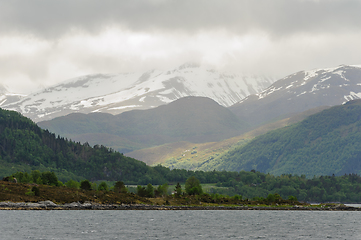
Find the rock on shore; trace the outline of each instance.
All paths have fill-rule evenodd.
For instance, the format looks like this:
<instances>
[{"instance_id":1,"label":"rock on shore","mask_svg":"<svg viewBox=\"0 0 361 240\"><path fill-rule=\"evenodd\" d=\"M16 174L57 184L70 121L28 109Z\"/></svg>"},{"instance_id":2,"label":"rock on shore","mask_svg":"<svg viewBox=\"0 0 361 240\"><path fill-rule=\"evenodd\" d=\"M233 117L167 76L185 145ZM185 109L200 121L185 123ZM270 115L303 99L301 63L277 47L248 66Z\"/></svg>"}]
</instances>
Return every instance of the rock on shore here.
<instances>
[{"instance_id":1,"label":"rock on shore","mask_svg":"<svg viewBox=\"0 0 361 240\"><path fill-rule=\"evenodd\" d=\"M338 205L330 207L326 207L294 206L290 207L274 206L265 207L255 206L178 206L158 205L136 204L102 204L87 202L83 203L77 202L68 203L64 204L56 204L51 201L41 201L36 203L30 202L0 202L0 210L289 210L296 211L294 210L313 211L361 211L361 208L357 208L343 205Z\"/></svg>"}]
</instances>

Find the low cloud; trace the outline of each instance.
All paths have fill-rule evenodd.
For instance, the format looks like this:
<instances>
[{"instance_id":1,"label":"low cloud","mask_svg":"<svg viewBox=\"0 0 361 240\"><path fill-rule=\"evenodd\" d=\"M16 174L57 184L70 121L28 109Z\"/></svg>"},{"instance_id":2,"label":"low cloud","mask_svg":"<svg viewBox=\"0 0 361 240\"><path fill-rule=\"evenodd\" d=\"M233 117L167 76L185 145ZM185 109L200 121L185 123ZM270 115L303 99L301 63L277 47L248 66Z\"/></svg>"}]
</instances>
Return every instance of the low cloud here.
<instances>
[{"instance_id":1,"label":"low cloud","mask_svg":"<svg viewBox=\"0 0 361 240\"><path fill-rule=\"evenodd\" d=\"M16 91L28 92L40 85L48 86L73 77L87 74L144 71L155 68L165 70L192 61L214 66L220 70L269 75L277 78L301 70L336 66L340 64L361 64L361 27L361 0L261 0L257 1L251 0L145 0L129 1L107 0L101 1L89 0L63 1L47 0L18 1L0 1L0 83L6 84Z\"/></svg>"},{"instance_id":2,"label":"low cloud","mask_svg":"<svg viewBox=\"0 0 361 240\"><path fill-rule=\"evenodd\" d=\"M74 30L81 30L95 33L110 25L126 28L133 31L175 31L194 32L218 29L225 29L238 34L246 34L251 31L258 30L264 31L276 37L292 34L296 32L339 32L355 30L359 31L361 19L361 1L355 0L272 0L261 0L257 1L251 0L184 0L180 1L174 0L145 0L129 1L107 0L100 1L96 0L35 0L29 1L14 0L10 1L1 1L0 6L0 31L4 32L31 33L46 38L57 38Z\"/></svg>"}]
</instances>

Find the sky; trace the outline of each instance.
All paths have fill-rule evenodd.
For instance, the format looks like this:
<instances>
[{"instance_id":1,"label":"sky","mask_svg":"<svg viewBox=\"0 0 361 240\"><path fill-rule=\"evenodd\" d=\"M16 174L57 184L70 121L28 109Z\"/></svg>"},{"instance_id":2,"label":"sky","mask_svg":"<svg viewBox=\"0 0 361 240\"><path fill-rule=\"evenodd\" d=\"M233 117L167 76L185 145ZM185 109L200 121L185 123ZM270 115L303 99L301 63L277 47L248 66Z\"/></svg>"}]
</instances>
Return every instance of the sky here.
<instances>
[{"instance_id":1,"label":"sky","mask_svg":"<svg viewBox=\"0 0 361 240\"><path fill-rule=\"evenodd\" d=\"M34 0L30 1L18 0L0 0L0 84L7 86L10 91L26 94L39 88L53 85L74 77L97 73L143 72L153 69L165 70L172 69L187 62L194 62L215 68L221 71L270 76L278 79L298 71L334 67L342 64L353 65L361 65L361 1L357 0L101 0Z\"/></svg>"}]
</instances>

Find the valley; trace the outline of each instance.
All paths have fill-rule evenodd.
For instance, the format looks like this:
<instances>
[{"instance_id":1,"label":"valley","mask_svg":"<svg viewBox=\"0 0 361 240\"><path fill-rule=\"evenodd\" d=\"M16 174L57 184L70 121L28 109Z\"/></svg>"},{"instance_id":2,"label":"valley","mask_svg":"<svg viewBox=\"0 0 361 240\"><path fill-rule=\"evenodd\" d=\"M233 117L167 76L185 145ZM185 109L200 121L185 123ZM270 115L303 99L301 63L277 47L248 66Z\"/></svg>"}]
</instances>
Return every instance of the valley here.
<instances>
[{"instance_id":1,"label":"valley","mask_svg":"<svg viewBox=\"0 0 361 240\"><path fill-rule=\"evenodd\" d=\"M357 66L349 66L343 65L333 68L297 72L272 83L268 81L271 85L262 90L266 83L261 81L258 87L254 86L247 93L243 91L250 86L243 85L242 90L245 94L237 103L221 101L217 96L225 94L229 97L236 96L232 93L225 92L236 87L228 87L224 88L235 75L224 75L195 64L185 64L174 70L166 73L156 73L151 71L141 76L126 73L128 83L132 82L141 90L143 85L152 82L158 86L168 86L165 79L180 74L196 81L197 76L208 76L198 81L194 86L207 79L208 85L214 85L210 79L216 79L228 82L225 86L220 81L217 85L224 90L212 90L214 95L203 94L207 97L191 96L198 93L183 89L185 85L173 84L172 89L185 90L181 95L170 97L164 103L154 105L149 109L125 111L122 107L122 113L114 115L103 109L92 113L88 113L76 108L62 107L75 112L68 115L64 112L58 112L63 115L49 120L37 122L40 127L68 139L92 146L103 145L153 166L160 164L171 169L180 169L210 171L215 169L232 171L243 169L252 170L256 165L238 168L232 161L240 161L228 157L230 152L253 144L253 139L272 130L289 126L332 106L343 104L349 100L357 99L360 86L359 81L361 74L361 68ZM100 91L96 94L105 94L111 88L101 88L101 82L115 89L126 87L119 80L122 76L98 75L75 79L53 88L48 93L55 96L61 97L64 91L79 91L80 95L74 95L83 98L97 87ZM120 95L129 99L136 96L146 99L145 95L130 93ZM276 174L282 174L284 170L274 172L269 168L258 166L260 171L270 171ZM203 84L201 88L204 93L208 91ZM103 100L98 103L88 105L98 107ZM295 173L293 169L288 169L286 173ZM325 174L320 170L316 175ZM213 96L214 100L210 100L209 96ZM70 98L65 101L74 101ZM38 120L44 118L34 118ZM192 95L187 97L183 95ZM170 100L180 98L174 101Z\"/></svg>"}]
</instances>

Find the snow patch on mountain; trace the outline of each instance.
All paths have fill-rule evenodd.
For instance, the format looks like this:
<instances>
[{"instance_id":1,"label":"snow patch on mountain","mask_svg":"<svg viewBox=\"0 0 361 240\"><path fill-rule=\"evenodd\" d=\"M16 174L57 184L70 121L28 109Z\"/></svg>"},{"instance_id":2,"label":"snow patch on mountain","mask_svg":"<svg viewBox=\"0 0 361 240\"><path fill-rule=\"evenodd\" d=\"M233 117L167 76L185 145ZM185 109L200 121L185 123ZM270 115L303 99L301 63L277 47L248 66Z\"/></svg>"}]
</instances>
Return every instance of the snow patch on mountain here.
<instances>
[{"instance_id":1,"label":"snow patch on mountain","mask_svg":"<svg viewBox=\"0 0 361 240\"><path fill-rule=\"evenodd\" d=\"M27 95L14 93L10 91L9 91L7 87L3 85L0 84L0 106L3 107L3 105L10 104L10 103L19 101L19 99L20 99L26 96Z\"/></svg>"},{"instance_id":2,"label":"snow patch on mountain","mask_svg":"<svg viewBox=\"0 0 361 240\"><path fill-rule=\"evenodd\" d=\"M337 67L324 69L317 69L309 71L301 71L286 77L275 82L269 87L257 94L249 96L229 108L240 118L244 119L251 125L257 126L284 118L290 117L298 113L314 108L344 104L348 101L361 98L361 66L352 66L342 65Z\"/></svg>"},{"instance_id":3,"label":"snow patch on mountain","mask_svg":"<svg viewBox=\"0 0 361 240\"><path fill-rule=\"evenodd\" d=\"M351 91L349 95L345 95L344 97L346 101L346 102L352 100L356 99L360 99L361 97L361 92L357 93L356 93L352 91Z\"/></svg>"},{"instance_id":4,"label":"snow patch on mountain","mask_svg":"<svg viewBox=\"0 0 361 240\"><path fill-rule=\"evenodd\" d=\"M350 79L346 75L350 70L354 70L361 71L361 66L356 65L348 66L343 65L333 68L321 69L317 69L309 71L302 71L286 77L276 82L261 92L257 94L258 99L261 99L278 92L282 90L287 90L288 93L294 93L297 97L309 93L313 94L318 91L331 88L333 86L337 86L341 88L353 85L359 86L361 81L361 78L356 79L352 79L353 84L350 84ZM352 93L348 95L343 96L348 99L353 99L360 98L358 94ZM337 82L338 84L334 84ZM291 81L288 83L286 82Z\"/></svg>"},{"instance_id":5,"label":"snow patch on mountain","mask_svg":"<svg viewBox=\"0 0 361 240\"><path fill-rule=\"evenodd\" d=\"M84 76L72 79L65 82L45 89L29 95L17 102L9 104L5 103L4 108L15 110L36 121L48 120L58 116L66 115L72 112L81 112L85 113L94 112L104 112L116 114L133 109L147 109L171 102L177 99L188 96L199 96L208 97L216 101L221 105L228 107L239 101L249 95L258 93L274 82L272 78L261 76L249 75L241 75L221 72L196 64L185 64L177 68L166 71L153 70L142 73L106 74L99 74Z\"/></svg>"},{"instance_id":6,"label":"snow patch on mountain","mask_svg":"<svg viewBox=\"0 0 361 240\"><path fill-rule=\"evenodd\" d=\"M285 101L292 101L296 98L308 96L310 94L315 95L319 94L325 96L334 96L332 102L337 102L339 104L345 103L335 99L343 99L352 100L360 98L358 92L361 92L361 65L343 65L332 68L317 69L306 71L301 71L288 76L275 82L267 88L257 94L249 96L241 100L238 104L250 101L269 99L280 99L281 95L286 96ZM334 105L333 103L329 105Z\"/></svg>"}]
</instances>

